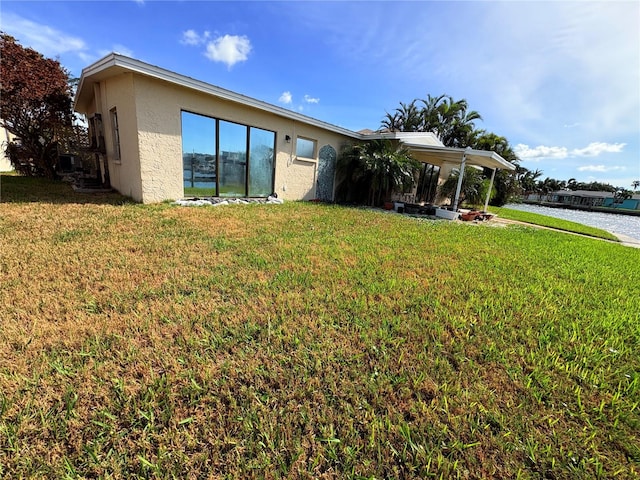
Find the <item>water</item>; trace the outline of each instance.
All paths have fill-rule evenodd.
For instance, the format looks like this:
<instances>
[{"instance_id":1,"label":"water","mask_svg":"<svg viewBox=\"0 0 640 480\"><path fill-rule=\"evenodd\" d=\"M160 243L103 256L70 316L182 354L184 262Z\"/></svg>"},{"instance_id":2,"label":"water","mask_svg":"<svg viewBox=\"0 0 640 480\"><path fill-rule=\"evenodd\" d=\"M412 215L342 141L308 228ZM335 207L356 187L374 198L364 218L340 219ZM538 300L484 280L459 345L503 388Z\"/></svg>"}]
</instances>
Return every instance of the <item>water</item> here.
<instances>
[{"instance_id":1,"label":"water","mask_svg":"<svg viewBox=\"0 0 640 480\"><path fill-rule=\"evenodd\" d=\"M524 204L509 204L504 207L539 214L575 222L609 231L614 234L619 233L640 240L640 217L625 215L597 212L565 209L561 208L552 208L543 206Z\"/></svg>"}]
</instances>

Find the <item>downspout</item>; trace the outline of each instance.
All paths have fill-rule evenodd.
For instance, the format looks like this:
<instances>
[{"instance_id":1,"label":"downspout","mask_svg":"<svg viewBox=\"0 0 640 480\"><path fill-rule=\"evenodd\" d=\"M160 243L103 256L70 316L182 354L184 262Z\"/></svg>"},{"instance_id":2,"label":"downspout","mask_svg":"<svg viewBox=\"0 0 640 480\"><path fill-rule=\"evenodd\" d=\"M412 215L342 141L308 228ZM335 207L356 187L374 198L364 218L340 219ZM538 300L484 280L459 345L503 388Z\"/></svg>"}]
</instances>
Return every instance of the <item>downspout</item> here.
<instances>
[{"instance_id":1,"label":"downspout","mask_svg":"<svg viewBox=\"0 0 640 480\"><path fill-rule=\"evenodd\" d=\"M471 151L471 147L467 147L463 153L461 162L460 167L459 175L453 207L453 212L457 211L458 207L460 194L465 170L466 160L466 155Z\"/></svg>"},{"instance_id":2,"label":"downspout","mask_svg":"<svg viewBox=\"0 0 640 480\"><path fill-rule=\"evenodd\" d=\"M490 181L490 185L487 194L484 207L484 212L487 212L489 200L494 182L496 172L497 168L494 168L492 172L491 180Z\"/></svg>"}]
</instances>

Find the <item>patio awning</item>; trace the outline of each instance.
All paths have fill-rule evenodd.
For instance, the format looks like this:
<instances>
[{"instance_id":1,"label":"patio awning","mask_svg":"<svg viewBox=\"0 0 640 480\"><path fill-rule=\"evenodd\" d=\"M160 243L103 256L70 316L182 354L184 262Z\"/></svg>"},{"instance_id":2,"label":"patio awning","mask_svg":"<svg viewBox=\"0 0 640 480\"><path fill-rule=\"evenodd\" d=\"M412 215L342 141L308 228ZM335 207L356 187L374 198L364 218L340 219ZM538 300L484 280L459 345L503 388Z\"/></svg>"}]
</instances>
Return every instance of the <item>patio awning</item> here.
<instances>
[{"instance_id":1,"label":"patio awning","mask_svg":"<svg viewBox=\"0 0 640 480\"><path fill-rule=\"evenodd\" d=\"M490 183L485 202L485 211L487 210L489 199L497 169L514 170L516 169L515 165L507 161L495 152L480 150L475 150L468 147L466 149L445 147L443 146L423 145L412 143L403 142L403 146L407 147L414 158L421 162L439 166L447 163L459 165L460 174L458 180L456 191L453 203L453 210L457 211L459 203L461 188L466 165L491 168L493 170Z\"/></svg>"},{"instance_id":2,"label":"patio awning","mask_svg":"<svg viewBox=\"0 0 640 480\"><path fill-rule=\"evenodd\" d=\"M507 161L495 152L480 150L443 147L439 146L423 145L402 142L402 144L409 149L413 157L420 162L441 166L446 163L455 164L461 164L464 155L467 164L496 169L515 170L516 166Z\"/></svg>"}]
</instances>

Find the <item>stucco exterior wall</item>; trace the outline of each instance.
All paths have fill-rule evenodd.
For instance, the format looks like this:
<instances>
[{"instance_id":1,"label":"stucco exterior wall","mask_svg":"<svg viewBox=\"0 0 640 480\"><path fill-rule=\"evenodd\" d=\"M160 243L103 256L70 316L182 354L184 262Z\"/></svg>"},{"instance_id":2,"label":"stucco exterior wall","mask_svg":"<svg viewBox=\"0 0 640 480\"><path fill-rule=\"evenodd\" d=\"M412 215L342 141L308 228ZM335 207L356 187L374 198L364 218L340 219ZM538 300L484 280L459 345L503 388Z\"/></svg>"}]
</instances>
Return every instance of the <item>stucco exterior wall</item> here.
<instances>
[{"instance_id":1,"label":"stucco exterior wall","mask_svg":"<svg viewBox=\"0 0 640 480\"><path fill-rule=\"evenodd\" d=\"M342 145L353 140L348 137L313 126L304 124L264 111L141 75L135 75L134 83L137 129L139 136L140 173L142 181L141 201L148 203L183 197L183 181L181 119L181 110L276 132L275 178L274 189L279 197L290 200L309 199L315 198L318 158L318 153L321 147L328 144L340 152ZM296 140L299 135L316 141L315 159L299 159L295 157ZM285 140L287 134L291 137L290 143ZM121 123L121 131L125 128Z\"/></svg>"},{"instance_id":2,"label":"stucco exterior wall","mask_svg":"<svg viewBox=\"0 0 640 480\"><path fill-rule=\"evenodd\" d=\"M123 194L129 196L137 201L144 201L139 158L139 147L138 143L136 102L134 86L134 75L130 73L124 73L100 82L97 94L100 98L95 99L102 117L111 186ZM120 151L120 159L117 158L115 147L114 132L110 112L114 107L117 111Z\"/></svg>"},{"instance_id":3,"label":"stucco exterior wall","mask_svg":"<svg viewBox=\"0 0 640 480\"><path fill-rule=\"evenodd\" d=\"M160 202L166 200L175 200L183 197L183 183L181 133L181 121L178 97L166 83L138 75L135 75L135 98L137 114L137 125L139 148L140 172L142 183L142 202L147 203Z\"/></svg>"}]
</instances>

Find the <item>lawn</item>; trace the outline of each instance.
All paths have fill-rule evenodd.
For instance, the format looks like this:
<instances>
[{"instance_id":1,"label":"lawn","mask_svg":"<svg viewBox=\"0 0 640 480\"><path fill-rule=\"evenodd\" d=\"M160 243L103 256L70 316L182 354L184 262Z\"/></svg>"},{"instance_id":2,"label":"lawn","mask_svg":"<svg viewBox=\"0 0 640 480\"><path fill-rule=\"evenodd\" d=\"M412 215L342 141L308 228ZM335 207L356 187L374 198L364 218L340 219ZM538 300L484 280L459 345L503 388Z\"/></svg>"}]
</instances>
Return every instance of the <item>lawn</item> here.
<instances>
[{"instance_id":1,"label":"lawn","mask_svg":"<svg viewBox=\"0 0 640 480\"><path fill-rule=\"evenodd\" d=\"M0 478L454 478L589 479L640 478L640 249L523 226L494 227L443 221L422 221L375 211L307 203L192 208L133 204L114 194L95 197L70 193L68 186L39 181L2 176L0 198Z\"/></svg>"},{"instance_id":2,"label":"lawn","mask_svg":"<svg viewBox=\"0 0 640 480\"><path fill-rule=\"evenodd\" d=\"M604 230L574 222L538 214L507 208L491 207L490 211L498 214L502 218L513 220L560 230L614 241L618 241L617 237L611 233Z\"/></svg>"}]
</instances>

